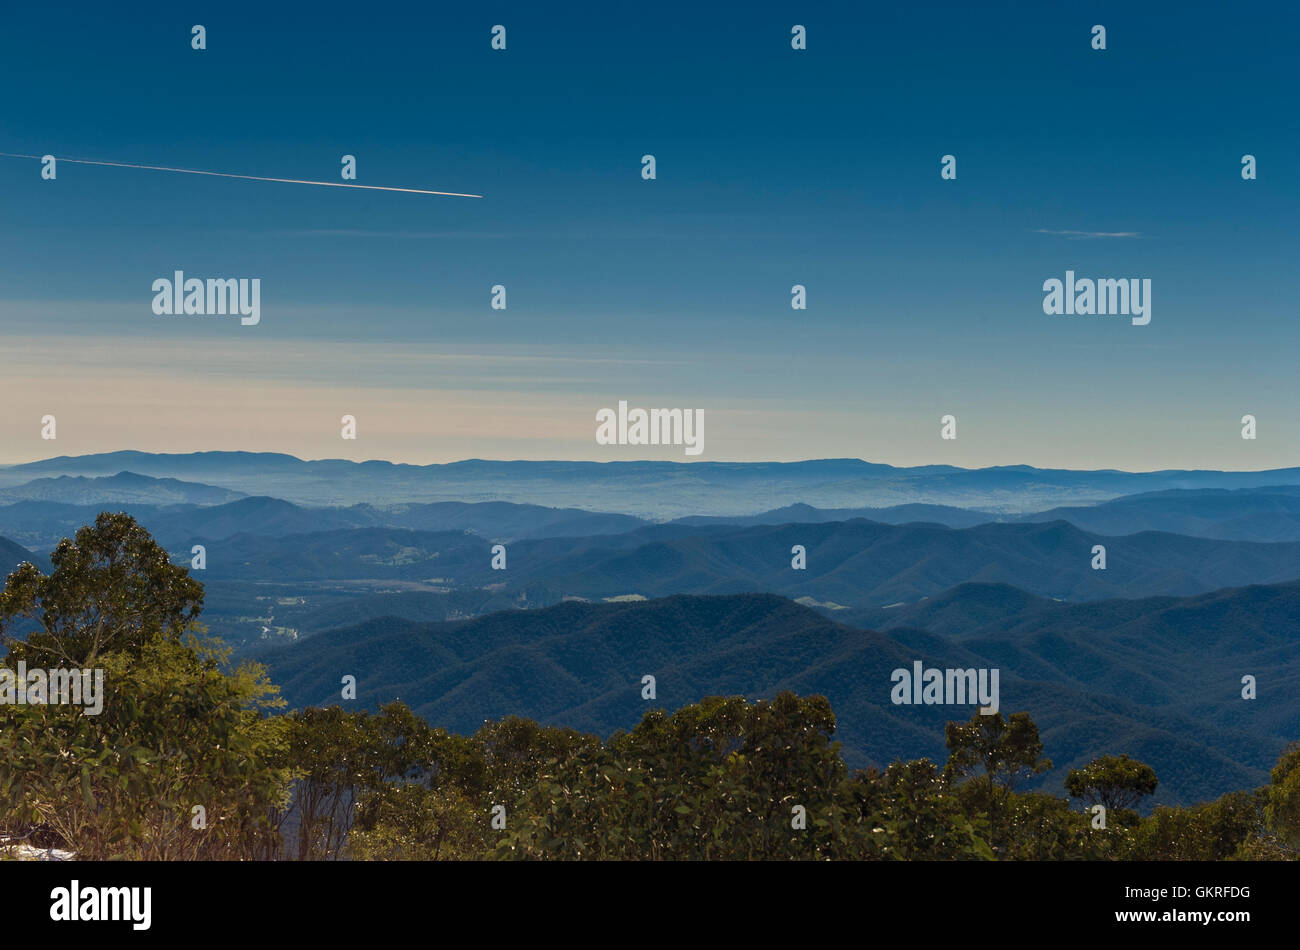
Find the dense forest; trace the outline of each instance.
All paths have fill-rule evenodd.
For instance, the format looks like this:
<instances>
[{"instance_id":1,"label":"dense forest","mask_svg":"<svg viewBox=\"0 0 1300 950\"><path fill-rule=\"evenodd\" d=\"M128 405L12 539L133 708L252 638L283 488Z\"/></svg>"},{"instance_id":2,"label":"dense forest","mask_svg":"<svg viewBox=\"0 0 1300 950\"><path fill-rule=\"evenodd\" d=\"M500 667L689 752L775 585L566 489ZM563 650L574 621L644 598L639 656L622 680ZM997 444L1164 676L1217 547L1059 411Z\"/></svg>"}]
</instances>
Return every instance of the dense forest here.
<instances>
[{"instance_id":1,"label":"dense forest","mask_svg":"<svg viewBox=\"0 0 1300 950\"><path fill-rule=\"evenodd\" d=\"M17 702L8 694L0 708L0 839L69 850L84 859L386 860L429 859L1162 860L1295 859L1300 856L1300 742L1286 747L1265 786L1185 808L1141 807L1159 783L1152 768L1116 749L1064 777L1068 798L1022 789L1024 780L1053 768L1028 710L946 724L947 761L897 761L885 768L849 771L835 742L836 716L822 696L708 697L670 713L653 709L632 729L605 738L509 716L463 736L431 725L398 702L373 710L337 706L288 711L263 666L238 662L198 624L204 589L129 515L104 514L55 548L48 574L28 562L10 574L0 595L0 633L7 647L4 669L102 669L105 696L97 716L74 704Z\"/></svg>"}]
</instances>

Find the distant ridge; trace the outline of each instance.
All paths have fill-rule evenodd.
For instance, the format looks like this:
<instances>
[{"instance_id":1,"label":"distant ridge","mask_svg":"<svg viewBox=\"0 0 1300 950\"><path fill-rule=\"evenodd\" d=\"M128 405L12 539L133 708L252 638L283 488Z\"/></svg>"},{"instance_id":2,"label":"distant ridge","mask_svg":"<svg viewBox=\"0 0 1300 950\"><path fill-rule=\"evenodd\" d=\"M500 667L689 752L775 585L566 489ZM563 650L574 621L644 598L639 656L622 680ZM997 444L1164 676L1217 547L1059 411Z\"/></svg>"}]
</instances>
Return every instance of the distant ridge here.
<instances>
[{"instance_id":1,"label":"distant ridge","mask_svg":"<svg viewBox=\"0 0 1300 950\"><path fill-rule=\"evenodd\" d=\"M68 504L102 504L123 503L156 505L186 503L205 505L221 504L242 497L242 492L168 477L157 478L123 470L112 475L84 476L63 474L53 477L38 478L13 487L0 489L0 505L21 501L44 501Z\"/></svg>"},{"instance_id":2,"label":"distant ridge","mask_svg":"<svg viewBox=\"0 0 1300 950\"><path fill-rule=\"evenodd\" d=\"M443 502L380 508L366 504L343 507L308 507L266 495L242 496L219 488L213 491L235 496L235 500L217 504L165 504L165 493L152 490L165 481L142 476L145 497L159 502L142 503L121 498L114 491L100 492L98 487L106 483L118 484L119 476L103 479L63 476L46 480L55 485L70 483L88 487L86 493L96 500L79 503L31 499L5 504L0 492L0 532L30 547L49 549L84 524L92 523L100 511L126 509L165 545L187 546L198 541L221 540L240 534L275 537L335 530L379 527L417 529L427 531L467 531L487 539L503 541L545 537L587 537L618 533L647 525L646 521L626 515L500 502L467 503Z\"/></svg>"},{"instance_id":3,"label":"distant ridge","mask_svg":"<svg viewBox=\"0 0 1300 950\"><path fill-rule=\"evenodd\" d=\"M305 459L283 453L235 451L208 451L188 453L152 453L122 449L116 452L56 457L30 462L0 466L0 471L29 473L82 471L104 474L111 470L147 471L152 468L203 467L244 464L267 469L323 466L330 467L368 467L432 471L453 470L577 471L606 469L645 470L690 470L747 472L756 476L774 472L799 471L840 474L855 473L932 475L982 473L1014 481L1023 476L1050 476L1066 482L1082 478L1187 478L1192 480L1242 476L1253 482L1256 476L1276 475L1276 482L1263 481L1251 486L1300 484L1300 467L1253 471L1189 470L1159 470L1148 472L1128 472L1116 469L1079 470L1044 468L1021 464L968 468L943 464L899 466L853 458L760 462L637 460L487 460L474 458L445 463L413 464L383 460Z\"/></svg>"},{"instance_id":4,"label":"distant ridge","mask_svg":"<svg viewBox=\"0 0 1300 950\"><path fill-rule=\"evenodd\" d=\"M823 523L861 518L888 524L903 524L913 522L931 522L953 527L968 527L1000 519L994 513L943 505L921 504L907 504L883 507L839 508L816 508L801 502L773 510L745 516L688 516L676 519L672 523L690 525L720 524L741 525L800 523Z\"/></svg>"},{"instance_id":5,"label":"distant ridge","mask_svg":"<svg viewBox=\"0 0 1300 950\"><path fill-rule=\"evenodd\" d=\"M1267 541L1300 541L1300 485L1272 485L1255 488L1215 488L1168 490L1130 495L1087 507L1060 507L1024 516L1027 521L1067 520L1085 529L1110 534L1130 534L1149 530L1168 531L1205 537Z\"/></svg>"},{"instance_id":6,"label":"distant ridge","mask_svg":"<svg viewBox=\"0 0 1300 950\"><path fill-rule=\"evenodd\" d=\"M1172 489L1256 488L1268 485L1300 485L1300 467L1257 472L1177 471L1130 473L1115 470L1079 471L1012 465L970 470L947 465L900 467L854 459L825 459L788 462L552 461L493 461L473 459L443 464L415 465L383 461L305 460L279 453L217 452L162 454L125 451L94 455L54 458L0 469L0 489L43 475L109 475L125 470L155 477L197 481L249 494L270 495L304 505L332 505L502 501L621 513L660 521L692 515L745 516L800 503L819 508L885 508L901 505L938 505L1013 514L1098 502L1124 495Z\"/></svg>"}]
</instances>

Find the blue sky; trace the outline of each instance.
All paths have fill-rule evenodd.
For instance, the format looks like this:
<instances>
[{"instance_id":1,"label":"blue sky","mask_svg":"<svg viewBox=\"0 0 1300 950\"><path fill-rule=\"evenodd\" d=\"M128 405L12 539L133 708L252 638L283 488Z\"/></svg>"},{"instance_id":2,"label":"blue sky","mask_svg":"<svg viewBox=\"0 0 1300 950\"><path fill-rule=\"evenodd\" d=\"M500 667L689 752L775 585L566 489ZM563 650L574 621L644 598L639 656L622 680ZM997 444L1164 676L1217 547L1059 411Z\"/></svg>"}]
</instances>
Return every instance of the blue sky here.
<instances>
[{"instance_id":1,"label":"blue sky","mask_svg":"<svg viewBox=\"0 0 1300 950\"><path fill-rule=\"evenodd\" d=\"M0 406L0 462L127 448L166 451L245 449L421 462L464 458L681 458L680 451L596 445L595 410L618 403L701 408L708 419L705 460L855 456L898 464L1247 469L1294 465L1300 436L1294 284L1300 188L1294 5L1076 3L855 5L754 3L713 11L686 4L624 5L313 5L293 14L262 4L167 4L7 9L0 33L0 151L336 181L342 154L357 155L360 183L482 193L483 200L439 198L61 164L56 182L41 181L37 161L0 157ZM179 268L191 276L261 278L262 323L153 315L151 282ZM1152 322L1044 315L1042 282L1069 269L1083 276L1152 278ZM957 415L959 439L939 440L939 416ZM339 439L341 414L358 416L360 439ZM791 284L808 286L809 310L790 310ZM42 414L58 416L57 443L39 439ZM1241 154L1257 155L1259 180L1241 181ZM509 309L489 309L489 287L507 285ZM790 50L791 24L808 27L808 50ZM1243 413L1259 418L1257 441L1238 437ZM957 156L958 180L940 181L939 158ZM657 156L658 180L640 180L642 154ZM507 26L507 51L489 49L490 27ZM207 26L208 50L189 48L193 23ZM1090 49L1092 24L1107 26L1107 51Z\"/></svg>"}]
</instances>

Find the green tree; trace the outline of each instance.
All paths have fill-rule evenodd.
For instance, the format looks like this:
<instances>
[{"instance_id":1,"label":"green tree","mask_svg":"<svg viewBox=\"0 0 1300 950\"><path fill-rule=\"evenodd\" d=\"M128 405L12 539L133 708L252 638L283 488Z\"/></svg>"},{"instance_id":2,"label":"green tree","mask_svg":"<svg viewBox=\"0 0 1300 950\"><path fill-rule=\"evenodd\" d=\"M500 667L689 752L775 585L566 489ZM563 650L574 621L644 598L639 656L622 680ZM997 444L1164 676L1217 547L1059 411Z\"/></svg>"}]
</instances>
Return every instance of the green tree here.
<instances>
[{"instance_id":1,"label":"green tree","mask_svg":"<svg viewBox=\"0 0 1300 950\"><path fill-rule=\"evenodd\" d=\"M999 712L988 716L976 712L968 723L946 723L945 734L949 757L944 770L951 775L960 777L983 776L990 787L996 785L1010 792L1022 778L1038 774L1052 768L1051 760L1042 757L1043 747L1036 725L1027 712L1014 713L1007 719Z\"/></svg>"},{"instance_id":2,"label":"green tree","mask_svg":"<svg viewBox=\"0 0 1300 950\"><path fill-rule=\"evenodd\" d=\"M47 576L28 561L9 575L0 596L0 640L9 648L7 662L12 666L22 659L30 666L90 667L106 651L137 650L161 635L178 641L202 610L203 588L184 568L171 564L167 553L130 515L103 512L92 525L78 529L74 540L63 538L50 557L54 570ZM23 621L40 626L22 641L10 632Z\"/></svg>"},{"instance_id":3,"label":"green tree","mask_svg":"<svg viewBox=\"0 0 1300 950\"><path fill-rule=\"evenodd\" d=\"M1065 788L1072 797L1083 799L1089 804L1102 804L1109 813L1132 809L1144 797L1153 794L1159 784L1154 768L1124 754L1117 756L1108 755L1097 758L1082 769L1070 770L1065 781Z\"/></svg>"},{"instance_id":4,"label":"green tree","mask_svg":"<svg viewBox=\"0 0 1300 950\"><path fill-rule=\"evenodd\" d=\"M102 675L102 710L64 702L0 706L0 821L11 834L42 827L64 847L90 859L114 856L159 859L267 856L275 850L277 834L272 817L287 793L282 725L265 714L282 703L260 667L249 663L230 670L229 653L217 641L203 640L193 620L202 604L202 587L168 562L166 553L130 516L105 514L57 547L48 577L28 562L10 574L0 595L0 628L10 649L2 662L13 670L21 659L33 666L92 669ZM40 627L23 642L10 633L23 622Z\"/></svg>"},{"instance_id":5,"label":"green tree","mask_svg":"<svg viewBox=\"0 0 1300 950\"><path fill-rule=\"evenodd\" d=\"M949 756L944 768L944 775L951 783L959 785L958 797L968 817L987 829L987 841L998 857L1005 857L1014 849L1017 831L1017 812L1013 795L1016 785L1024 778L1042 773L1052 767L1050 760L1042 757L1043 747L1036 725L1027 712L1016 712L1006 719L1000 712L984 716L977 711L967 723L948 722L944 730Z\"/></svg>"}]
</instances>

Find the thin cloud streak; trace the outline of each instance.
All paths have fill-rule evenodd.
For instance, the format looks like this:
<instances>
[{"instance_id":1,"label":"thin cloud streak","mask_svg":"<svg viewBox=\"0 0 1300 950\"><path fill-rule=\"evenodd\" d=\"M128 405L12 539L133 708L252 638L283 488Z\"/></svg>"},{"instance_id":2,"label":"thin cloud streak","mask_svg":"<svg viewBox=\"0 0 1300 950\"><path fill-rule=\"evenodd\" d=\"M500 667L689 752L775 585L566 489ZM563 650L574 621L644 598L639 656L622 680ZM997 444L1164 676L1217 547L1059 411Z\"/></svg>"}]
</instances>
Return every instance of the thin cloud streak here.
<instances>
[{"instance_id":1,"label":"thin cloud streak","mask_svg":"<svg viewBox=\"0 0 1300 950\"><path fill-rule=\"evenodd\" d=\"M1129 238L1137 238L1142 236L1140 232L1111 232L1068 230L1046 229L1034 229L1034 233L1061 236L1073 239Z\"/></svg>"}]
</instances>

